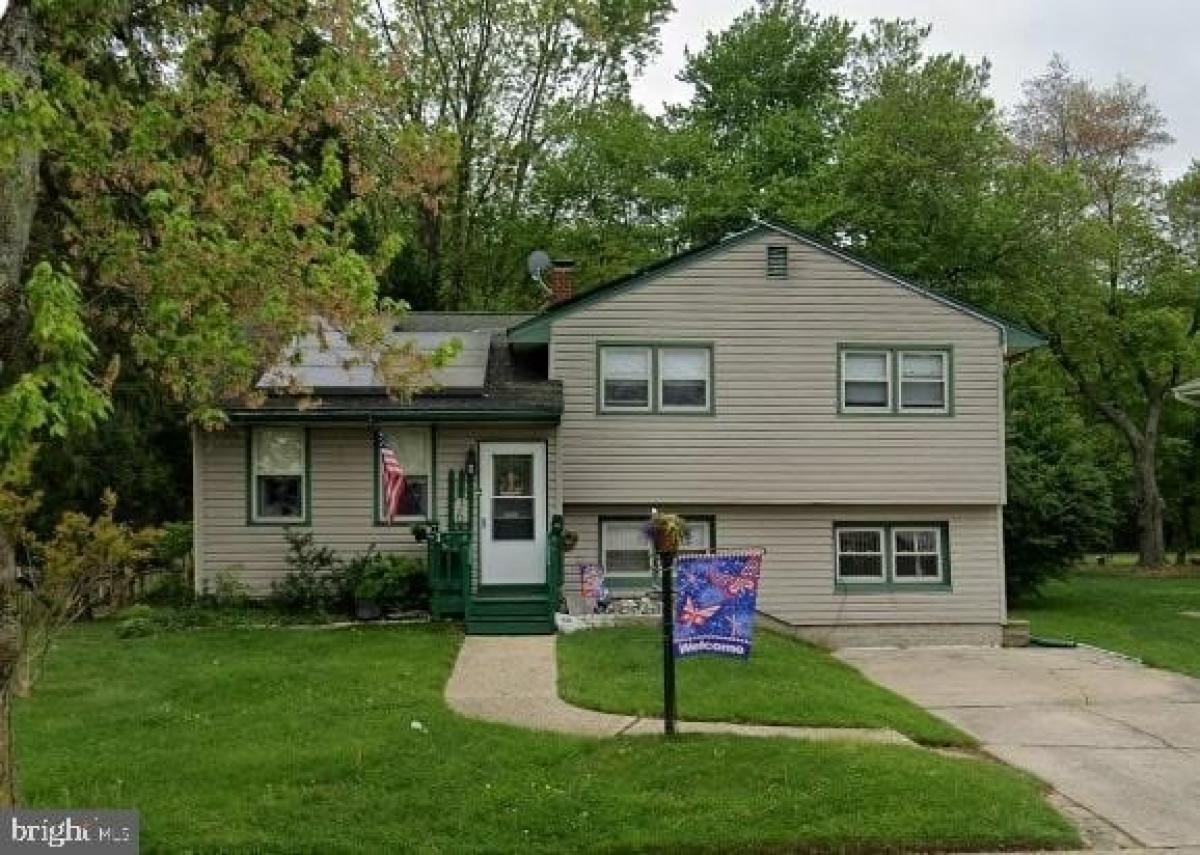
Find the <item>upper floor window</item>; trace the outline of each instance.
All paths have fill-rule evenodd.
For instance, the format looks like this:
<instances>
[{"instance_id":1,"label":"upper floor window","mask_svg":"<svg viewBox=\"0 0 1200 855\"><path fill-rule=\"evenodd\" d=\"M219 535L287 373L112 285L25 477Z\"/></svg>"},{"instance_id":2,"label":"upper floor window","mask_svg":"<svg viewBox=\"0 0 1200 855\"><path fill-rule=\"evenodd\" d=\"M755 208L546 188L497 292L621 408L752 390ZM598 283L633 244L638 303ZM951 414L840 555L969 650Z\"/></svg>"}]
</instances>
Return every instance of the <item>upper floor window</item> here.
<instances>
[{"instance_id":1,"label":"upper floor window","mask_svg":"<svg viewBox=\"0 0 1200 855\"><path fill-rule=\"evenodd\" d=\"M709 409L711 389L710 376L710 351L706 348L672 347L660 347L658 351L659 405L661 410L696 410L703 411Z\"/></svg>"},{"instance_id":2,"label":"upper floor window","mask_svg":"<svg viewBox=\"0 0 1200 855\"><path fill-rule=\"evenodd\" d=\"M907 411L945 412L948 398L947 353L939 351L901 351L899 355L900 365L900 410Z\"/></svg>"},{"instance_id":3,"label":"upper floor window","mask_svg":"<svg viewBox=\"0 0 1200 855\"><path fill-rule=\"evenodd\" d=\"M602 401L604 410L650 411L651 402L652 349L648 347L616 347L602 347L600 354L600 363L602 379Z\"/></svg>"},{"instance_id":4,"label":"upper floor window","mask_svg":"<svg viewBox=\"0 0 1200 855\"><path fill-rule=\"evenodd\" d=\"M256 522L298 523L305 521L307 504L307 443L304 429L287 427L251 428L250 475L250 493L251 521Z\"/></svg>"},{"instance_id":5,"label":"upper floor window","mask_svg":"<svg viewBox=\"0 0 1200 855\"><path fill-rule=\"evenodd\" d=\"M951 353L949 348L889 346L873 347L853 345L840 347L839 411L847 413L914 414L949 414L952 408L951 393Z\"/></svg>"},{"instance_id":6,"label":"upper floor window","mask_svg":"<svg viewBox=\"0 0 1200 855\"><path fill-rule=\"evenodd\" d=\"M388 446L394 454L404 475L399 496L397 512L391 520L429 519L431 515L432 433L428 426L387 428L381 431ZM376 523L388 522L389 517L386 501L387 497L387 484L380 457L380 449L376 449L374 465L376 484Z\"/></svg>"},{"instance_id":7,"label":"upper floor window","mask_svg":"<svg viewBox=\"0 0 1200 855\"><path fill-rule=\"evenodd\" d=\"M891 408L891 353L887 351L847 351L842 352L842 403L844 409L885 410Z\"/></svg>"},{"instance_id":8,"label":"upper floor window","mask_svg":"<svg viewBox=\"0 0 1200 855\"><path fill-rule=\"evenodd\" d=\"M598 362L599 378L598 401L601 412L709 413L713 407L712 370L712 348L708 345L621 345L600 345Z\"/></svg>"}]
</instances>

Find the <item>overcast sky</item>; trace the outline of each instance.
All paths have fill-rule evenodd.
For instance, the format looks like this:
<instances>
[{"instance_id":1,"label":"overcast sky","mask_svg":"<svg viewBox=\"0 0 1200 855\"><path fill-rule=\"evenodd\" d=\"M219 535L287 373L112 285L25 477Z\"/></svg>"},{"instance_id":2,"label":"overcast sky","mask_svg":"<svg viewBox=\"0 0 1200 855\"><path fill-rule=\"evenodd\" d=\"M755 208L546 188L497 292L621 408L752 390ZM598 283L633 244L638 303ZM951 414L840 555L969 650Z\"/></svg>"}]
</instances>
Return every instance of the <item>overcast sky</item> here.
<instances>
[{"instance_id":1,"label":"overcast sky","mask_svg":"<svg viewBox=\"0 0 1200 855\"><path fill-rule=\"evenodd\" d=\"M1193 0L886 0L808 0L812 10L859 22L874 18L912 18L934 25L929 44L932 50L962 53L972 59L987 57L992 61L992 95L1002 108L1019 101L1022 81L1042 72L1054 51L1060 53L1076 71L1106 85L1120 74L1145 86L1166 116L1177 143L1161 151L1157 159L1168 177L1184 171L1193 157L1200 158L1200 2ZM634 85L634 97L651 111L658 112L663 101L676 102L688 99L689 88L674 78L684 63L684 48L701 49L707 31L723 29L740 13L753 5L752 0L676 0L677 11L662 32L663 54Z\"/></svg>"}]
</instances>

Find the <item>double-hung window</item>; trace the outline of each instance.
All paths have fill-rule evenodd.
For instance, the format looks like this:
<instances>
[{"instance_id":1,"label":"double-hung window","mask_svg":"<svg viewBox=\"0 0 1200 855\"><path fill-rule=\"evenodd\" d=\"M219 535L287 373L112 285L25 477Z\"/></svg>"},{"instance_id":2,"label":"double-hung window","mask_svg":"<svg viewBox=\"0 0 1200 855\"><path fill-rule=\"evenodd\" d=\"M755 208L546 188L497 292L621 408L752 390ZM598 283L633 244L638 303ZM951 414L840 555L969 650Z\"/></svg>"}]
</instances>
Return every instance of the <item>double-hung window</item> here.
<instances>
[{"instance_id":1,"label":"double-hung window","mask_svg":"<svg viewBox=\"0 0 1200 855\"><path fill-rule=\"evenodd\" d=\"M900 411L905 412L924 412L943 413L947 411L948 393L948 364L947 353L943 351L899 351L900 393Z\"/></svg>"},{"instance_id":2,"label":"double-hung window","mask_svg":"<svg viewBox=\"0 0 1200 855\"><path fill-rule=\"evenodd\" d=\"M952 361L950 347L859 346L842 346L839 350L839 411L850 414L916 414L949 415L952 409L951 392Z\"/></svg>"},{"instance_id":3,"label":"double-hung window","mask_svg":"<svg viewBox=\"0 0 1200 855\"><path fill-rule=\"evenodd\" d=\"M672 347L661 347L657 349L658 359L658 399L660 411L707 411L710 406L711 385L710 370L710 350L706 348Z\"/></svg>"},{"instance_id":4,"label":"double-hung window","mask_svg":"<svg viewBox=\"0 0 1200 855\"><path fill-rule=\"evenodd\" d=\"M856 527L846 526L836 529L836 577L838 582L886 582L886 566L884 546L886 531L879 527Z\"/></svg>"},{"instance_id":5,"label":"double-hung window","mask_svg":"<svg viewBox=\"0 0 1200 855\"><path fill-rule=\"evenodd\" d=\"M842 406L845 411L888 411L891 407L892 394L891 385L891 352L886 350L873 351L867 350L844 350L842 354Z\"/></svg>"},{"instance_id":6,"label":"double-hung window","mask_svg":"<svg viewBox=\"0 0 1200 855\"><path fill-rule=\"evenodd\" d=\"M892 572L894 581L898 583L909 582L942 581L942 541L940 529L927 527L895 527L891 529L892 559Z\"/></svg>"},{"instance_id":7,"label":"double-hung window","mask_svg":"<svg viewBox=\"0 0 1200 855\"><path fill-rule=\"evenodd\" d=\"M834 528L835 566L835 582L842 589L852 589L855 585L892 586L898 588L916 584L949 587L949 549L948 526L944 523L835 523Z\"/></svg>"},{"instance_id":8,"label":"double-hung window","mask_svg":"<svg viewBox=\"0 0 1200 855\"><path fill-rule=\"evenodd\" d=\"M306 521L308 504L307 449L306 434L303 428L281 427L257 427L251 429L250 444L250 501L251 521L258 523L302 523Z\"/></svg>"},{"instance_id":9,"label":"double-hung window","mask_svg":"<svg viewBox=\"0 0 1200 855\"><path fill-rule=\"evenodd\" d=\"M431 515L432 433L428 426L392 428L381 430L385 440L395 454L404 476L403 489L400 494L398 512L392 520L428 519ZM387 487L379 450L376 448L374 465L377 485L376 496L376 523L386 523L389 517L386 506Z\"/></svg>"},{"instance_id":10,"label":"double-hung window","mask_svg":"<svg viewBox=\"0 0 1200 855\"><path fill-rule=\"evenodd\" d=\"M602 381L602 408L607 411L622 411L647 412L651 410L652 348L640 346L605 346L600 350L600 365Z\"/></svg>"},{"instance_id":11,"label":"double-hung window","mask_svg":"<svg viewBox=\"0 0 1200 855\"><path fill-rule=\"evenodd\" d=\"M712 348L708 345L659 345L605 344L599 346L599 410L608 413L710 413L713 407Z\"/></svg>"}]
</instances>

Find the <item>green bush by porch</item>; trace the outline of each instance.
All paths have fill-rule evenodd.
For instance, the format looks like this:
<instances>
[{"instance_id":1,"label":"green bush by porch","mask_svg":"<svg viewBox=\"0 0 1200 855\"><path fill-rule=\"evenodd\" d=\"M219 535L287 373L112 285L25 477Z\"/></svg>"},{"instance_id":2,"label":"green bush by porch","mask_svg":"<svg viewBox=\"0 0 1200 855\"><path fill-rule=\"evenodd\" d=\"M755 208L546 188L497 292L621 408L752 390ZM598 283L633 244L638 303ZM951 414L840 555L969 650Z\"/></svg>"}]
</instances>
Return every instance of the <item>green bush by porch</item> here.
<instances>
[{"instance_id":1,"label":"green bush by porch","mask_svg":"<svg viewBox=\"0 0 1200 855\"><path fill-rule=\"evenodd\" d=\"M757 851L812 847L993 849L1078 844L1074 832L1042 802L1036 782L999 765L903 747L800 743L783 740L690 737L669 743L656 738L589 740L528 732L464 720L446 710L441 694L459 645L457 632L438 626L349 630L212 630L118 641L110 624L73 629L58 645L36 697L17 706L25 789L32 805L131 806L141 811L144 851L515 852L690 850Z\"/></svg>"},{"instance_id":2,"label":"green bush by porch","mask_svg":"<svg viewBox=\"0 0 1200 855\"><path fill-rule=\"evenodd\" d=\"M971 746L976 743L967 735L902 698L862 677L857 671L815 647L798 640L760 629L756 632L755 647L749 661L707 658L684 659L677 664L679 717L686 720L814 726L892 728L925 745ZM603 711L648 716L662 715L661 638L658 628L630 627L592 630L561 636L558 645L560 696L574 704Z\"/></svg>"}]
</instances>

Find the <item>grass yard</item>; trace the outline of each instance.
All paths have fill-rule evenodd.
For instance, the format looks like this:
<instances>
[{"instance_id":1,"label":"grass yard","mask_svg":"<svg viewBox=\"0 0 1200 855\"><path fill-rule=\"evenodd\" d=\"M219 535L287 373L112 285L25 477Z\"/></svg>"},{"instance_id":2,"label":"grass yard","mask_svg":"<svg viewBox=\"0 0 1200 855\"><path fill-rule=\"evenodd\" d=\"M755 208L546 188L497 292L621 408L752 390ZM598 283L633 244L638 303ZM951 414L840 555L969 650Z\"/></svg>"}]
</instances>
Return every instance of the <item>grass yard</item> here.
<instances>
[{"instance_id":1,"label":"grass yard","mask_svg":"<svg viewBox=\"0 0 1200 855\"><path fill-rule=\"evenodd\" d=\"M1200 677L1200 618L1185 616L1183 612L1200 612L1200 575L1173 577L1135 576L1130 572L1117 573L1094 570L1079 570L1063 580L1047 583L1042 599L1014 612L1014 617L1029 619L1033 635L1088 643L1137 657L1150 665Z\"/></svg>"},{"instance_id":2,"label":"grass yard","mask_svg":"<svg viewBox=\"0 0 1200 855\"><path fill-rule=\"evenodd\" d=\"M757 630L752 656L745 662L711 658L686 659L677 663L677 695L680 719L723 720L747 723L845 727L891 727L924 744L946 746L974 746L972 738L917 706L863 677L859 672L812 645L773 632ZM559 694L577 705L608 712L653 716L662 715L661 637L658 628L632 627L590 630L559 637Z\"/></svg>"},{"instance_id":3,"label":"grass yard","mask_svg":"<svg viewBox=\"0 0 1200 855\"><path fill-rule=\"evenodd\" d=\"M34 806L134 807L142 811L143 851L365 852L772 851L801 847L993 848L1076 845L1076 834L1042 799L1037 782L1000 765L912 748L707 737L588 740L534 733L461 719L444 707L441 694L461 639L455 630L437 626L343 630L205 630L118 641L110 624L76 628L58 645L34 698L17 705L17 726L26 795Z\"/></svg>"}]
</instances>

